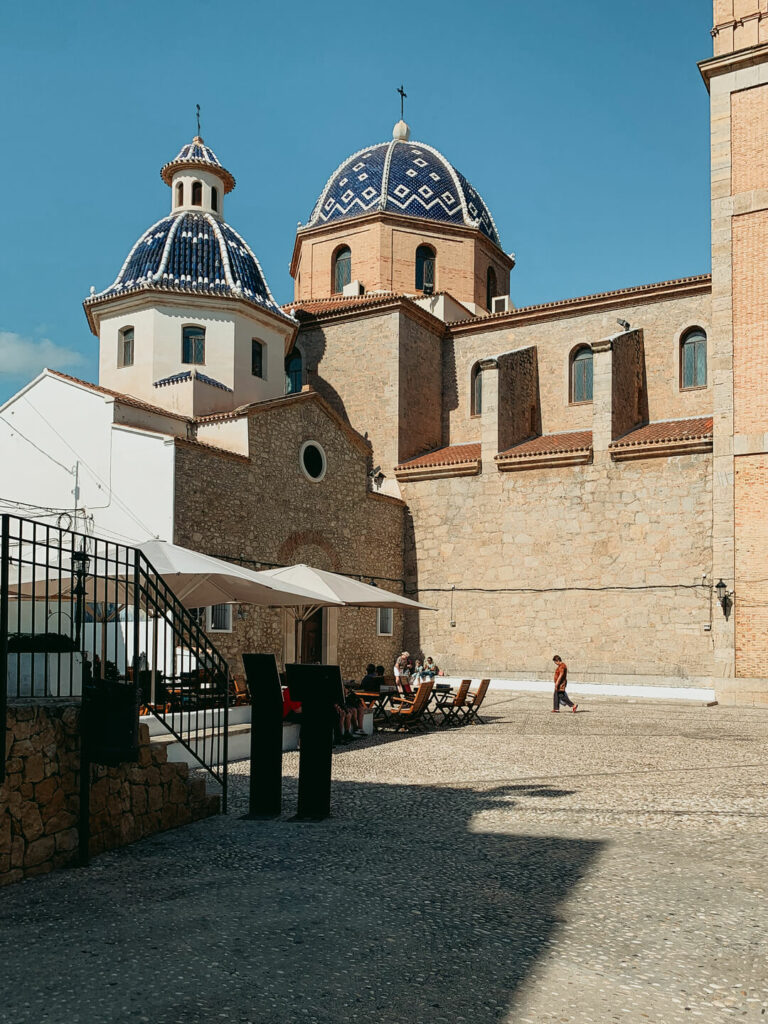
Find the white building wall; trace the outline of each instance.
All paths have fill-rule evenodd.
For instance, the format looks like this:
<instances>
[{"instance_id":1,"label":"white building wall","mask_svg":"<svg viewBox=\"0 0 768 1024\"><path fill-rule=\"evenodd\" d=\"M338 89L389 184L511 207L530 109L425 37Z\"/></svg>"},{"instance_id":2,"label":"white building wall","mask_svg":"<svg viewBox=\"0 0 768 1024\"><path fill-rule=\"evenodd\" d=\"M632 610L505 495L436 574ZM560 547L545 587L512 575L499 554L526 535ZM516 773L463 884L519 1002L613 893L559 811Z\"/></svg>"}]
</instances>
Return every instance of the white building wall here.
<instances>
[{"instance_id":1,"label":"white building wall","mask_svg":"<svg viewBox=\"0 0 768 1024\"><path fill-rule=\"evenodd\" d=\"M13 502L50 512L52 522L60 512L79 510L80 524L99 535L140 542L151 536L173 539L174 455L173 442L165 435L112 425L114 401L78 385L44 374L0 408L0 451L2 455L0 497L3 510L25 514L24 508L14 509ZM74 493L76 479L80 494Z\"/></svg>"}]
</instances>

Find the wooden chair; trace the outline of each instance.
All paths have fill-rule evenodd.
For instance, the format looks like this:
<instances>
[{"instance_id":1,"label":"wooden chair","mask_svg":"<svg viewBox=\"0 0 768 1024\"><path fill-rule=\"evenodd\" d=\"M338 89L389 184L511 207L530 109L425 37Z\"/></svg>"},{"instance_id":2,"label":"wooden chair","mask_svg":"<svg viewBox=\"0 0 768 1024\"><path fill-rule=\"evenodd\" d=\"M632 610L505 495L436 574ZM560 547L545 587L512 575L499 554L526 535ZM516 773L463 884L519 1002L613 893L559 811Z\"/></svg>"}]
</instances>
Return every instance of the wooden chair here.
<instances>
[{"instance_id":1,"label":"wooden chair","mask_svg":"<svg viewBox=\"0 0 768 1024\"><path fill-rule=\"evenodd\" d=\"M465 724L470 724L476 721L482 724L485 724L479 716L478 711L484 700L490 684L490 679L482 679L476 692L468 694L464 711Z\"/></svg>"},{"instance_id":2,"label":"wooden chair","mask_svg":"<svg viewBox=\"0 0 768 1024\"><path fill-rule=\"evenodd\" d=\"M250 704L250 698L246 682L245 676L241 675L232 675L234 696L233 706L242 706Z\"/></svg>"},{"instance_id":3,"label":"wooden chair","mask_svg":"<svg viewBox=\"0 0 768 1024\"><path fill-rule=\"evenodd\" d=\"M455 695L453 700L438 708L443 715L443 720L441 724L451 726L461 724L469 690L471 683L471 679L463 679Z\"/></svg>"},{"instance_id":4,"label":"wooden chair","mask_svg":"<svg viewBox=\"0 0 768 1024\"><path fill-rule=\"evenodd\" d=\"M393 706L389 711L384 727L393 727L395 731L406 730L413 728L422 728L426 730L425 715L434 685L432 681L426 681L420 684L413 699L401 698L393 698Z\"/></svg>"}]
</instances>

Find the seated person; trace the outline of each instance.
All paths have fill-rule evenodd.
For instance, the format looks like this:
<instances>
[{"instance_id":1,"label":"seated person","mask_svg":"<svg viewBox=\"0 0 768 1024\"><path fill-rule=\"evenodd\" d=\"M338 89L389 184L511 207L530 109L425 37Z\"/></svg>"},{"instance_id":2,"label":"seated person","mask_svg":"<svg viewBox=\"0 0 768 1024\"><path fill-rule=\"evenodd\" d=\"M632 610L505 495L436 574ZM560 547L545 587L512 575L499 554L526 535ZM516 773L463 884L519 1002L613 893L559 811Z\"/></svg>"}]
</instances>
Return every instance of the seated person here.
<instances>
[{"instance_id":1,"label":"seated person","mask_svg":"<svg viewBox=\"0 0 768 1024\"><path fill-rule=\"evenodd\" d=\"M411 682L418 685L424 676L424 667L419 659L417 659L411 674Z\"/></svg>"},{"instance_id":2,"label":"seated person","mask_svg":"<svg viewBox=\"0 0 768 1024\"><path fill-rule=\"evenodd\" d=\"M434 679L437 674L438 676L439 669L432 657L427 657L422 670L422 675L427 678Z\"/></svg>"},{"instance_id":3,"label":"seated person","mask_svg":"<svg viewBox=\"0 0 768 1024\"><path fill-rule=\"evenodd\" d=\"M380 693L381 679L377 674L376 667L373 663L367 665L366 674L361 681L359 688L362 692L373 693L371 692ZM383 674L383 666L382 668L382 676Z\"/></svg>"},{"instance_id":4,"label":"seated person","mask_svg":"<svg viewBox=\"0 0 768 1024\"><path fill-rule=\"evenodd\" d=\"M302 708L301 703L291 700L290 693L287 686L283 686L282 690L283 704L283 722L301 723L302 717L301 712Z\"/></svg>"},{"instance_id":5,"label":"seated person","mask_svg":"<svg viewBox=\"0 0 768 1024\"><path fill-rule=\"evenodd\" d=\"M352 689L350 684L345 684L345 697L343 706L335 705L338 718L338 741L342 743L348 743L357 738L363 738L367 735L363 732L363 718L366 710L364 702Z\"/></svg>"}]
</instances>

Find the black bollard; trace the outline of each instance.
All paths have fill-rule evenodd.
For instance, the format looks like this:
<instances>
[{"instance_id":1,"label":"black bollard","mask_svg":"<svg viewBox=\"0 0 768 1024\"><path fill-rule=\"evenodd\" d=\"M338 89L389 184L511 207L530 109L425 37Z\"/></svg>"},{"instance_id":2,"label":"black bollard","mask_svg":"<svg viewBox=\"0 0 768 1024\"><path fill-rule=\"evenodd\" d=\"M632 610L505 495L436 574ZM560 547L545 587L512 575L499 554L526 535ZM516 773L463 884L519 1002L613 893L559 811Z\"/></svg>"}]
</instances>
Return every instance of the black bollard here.
<instances>
[{"instance_id":1,"label":"black bollard","mask_svg":"<svg viewBox=\"0 0 768 1024\"><path fill-rule=\"evenodd\" d=\"M297 821L321 821L331 815L331 778L333 735L336 704L343 704L344 694L339 666L305 665L286 665L286 676L292 699L301 700L302 708L299 771Z\"/></svg>"},{"instance_id":2,"label":"black bollard","mask_svg":"<svg viewBox=\"0 0 768 1024\"><path fill-rule=\"evenodd\" d=\"M282 693L276 658L271 654L243 654L243 661L251 703L250 784L249 793L249 812L242 817L247 820L269 820L280 816L282 796L282 733L283 711Z\"/></svg>"}]
</instances>

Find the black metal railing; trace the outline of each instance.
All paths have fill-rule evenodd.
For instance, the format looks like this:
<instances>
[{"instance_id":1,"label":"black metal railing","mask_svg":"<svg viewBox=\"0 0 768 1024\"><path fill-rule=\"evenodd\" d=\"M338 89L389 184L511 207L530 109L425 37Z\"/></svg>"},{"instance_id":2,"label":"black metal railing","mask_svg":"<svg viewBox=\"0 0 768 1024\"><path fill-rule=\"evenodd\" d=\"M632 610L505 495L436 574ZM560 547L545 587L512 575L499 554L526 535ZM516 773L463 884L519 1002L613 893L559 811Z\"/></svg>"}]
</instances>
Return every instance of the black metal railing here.
<instances>
[{"instance_id":1,"label":"black metal railing","mask_svg":"<svg viewBox=\"0 0 768 1024\"><path fill-rule=\"evenodd\" d=\"M228 712L232 689L229 667L195 619L139 549L54 525L4 514L0 518L0 782L6 758L5 746L6 699L81 698L89 693L103 695L131 687L144 714L153 714L222 787L222 807L226 810Z\"/></svg>"}]
</instances>

